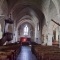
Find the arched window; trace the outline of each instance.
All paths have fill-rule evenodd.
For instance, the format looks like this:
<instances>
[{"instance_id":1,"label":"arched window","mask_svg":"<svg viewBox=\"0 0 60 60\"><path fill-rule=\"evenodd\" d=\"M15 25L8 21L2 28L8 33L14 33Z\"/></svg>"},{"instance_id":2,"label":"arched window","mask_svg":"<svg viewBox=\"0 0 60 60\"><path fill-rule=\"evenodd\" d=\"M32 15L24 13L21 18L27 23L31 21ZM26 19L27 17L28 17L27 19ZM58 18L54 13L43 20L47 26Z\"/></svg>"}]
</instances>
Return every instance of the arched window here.
<instances>
[{"instance_id":1,"label":"arched window","mask_svg":"<svg viewBox=\"0 0 60 60\"><path fill-rule=\"evenodd\" d=\"M27 24L24 28L24 35L28 35L28 27Z\"/></svg>"}]
</instances>

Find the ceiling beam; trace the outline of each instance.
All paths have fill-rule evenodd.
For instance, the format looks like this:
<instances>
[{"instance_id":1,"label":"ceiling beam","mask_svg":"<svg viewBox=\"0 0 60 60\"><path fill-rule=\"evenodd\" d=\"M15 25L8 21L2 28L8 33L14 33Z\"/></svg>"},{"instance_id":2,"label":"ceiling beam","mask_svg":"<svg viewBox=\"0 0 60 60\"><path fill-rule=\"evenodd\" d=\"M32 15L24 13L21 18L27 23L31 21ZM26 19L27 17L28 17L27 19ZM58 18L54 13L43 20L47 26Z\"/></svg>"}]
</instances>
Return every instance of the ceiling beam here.
<instances>
[{"instance_id":1,"label":"ceiling beam","mask_svg":"<svg viewBox=\"0 0 60 60\"><path fill-rule=\"evenodd\" d=\"M52 21L59 26L60 26L60 24L55 21L52 19L50 20Z\"/></svg>"}]
</instances>

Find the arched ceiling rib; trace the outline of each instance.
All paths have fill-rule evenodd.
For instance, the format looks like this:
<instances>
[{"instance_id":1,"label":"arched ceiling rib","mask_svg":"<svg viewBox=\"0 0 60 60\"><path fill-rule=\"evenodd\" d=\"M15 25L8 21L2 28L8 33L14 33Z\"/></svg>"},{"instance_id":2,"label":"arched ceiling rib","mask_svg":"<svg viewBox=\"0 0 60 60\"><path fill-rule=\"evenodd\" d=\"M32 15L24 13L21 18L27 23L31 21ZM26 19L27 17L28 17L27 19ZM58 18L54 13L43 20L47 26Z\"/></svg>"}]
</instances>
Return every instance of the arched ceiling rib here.
<instances>
[{"instance_id":1,"label":"arched ceiling rib","mask_svg":"<svg viewBox=\"0 0 60 60\"><path fill-rule=\"evenodd\" d=\"M36 13L36 16L38 19L39 20L39 23L43 23L45 17L44 17L44 14L38 8L31 6L23 8L21 11L20 10L16 10L20 12L17 12L15 11L16 13L13 13L13 16L14 16L14 20L16 20L16 22L19 22L17 20L20 20L23 16L27 15L30 16L31 18L28 18L28 19L31 19L33 16L31 14L32 9ZM21 7L20 8L21 9ZM26 18L27 18L27 17ZM43 24L42 25L43 25Z\"/></svg>"},{"instance_id":2,"label":"arched ceiling rib","mask_svg":"<svg viewBox=\"0 0 60 60\"><path fill-rule=\"evenodd\" d=\"M24 23L28 23L32 25L34 27L35 27L33 22L30 20L26 20L25 18L25 22L23 19L21 22L19 22L17 26L17 31L21 24L22 25Z\"/></svg>"},{"instance_id":3,"label":"arched ceiling rib","mask_svg":"<svg viewBox=\"0 0 60 60\"><path fill-rule=\"evenodd\" d=\"M28 27L28 29L29 27L31 32L33 30L34 32L34 28L29 22L25 22L21 24L18 29L19 31L22 27L23 29L27 24Z\"/></svg>"},{"instance_id":4,"label":"arched ceiling rib","mask_svg":"<svg viewBox=\"0 0 60 60\"><path fill-rule=\"evenodd\" d=\"M15 9L16 5L18 8L18 6L23 5L32 5L30 4L37 6L38 8L38 5L41 9L40 5L41 7L42 1L43 0L6 0L8 4L9 8L10 11Z\"/></svg>"},{"instance_id":5,"label":"arched ceiling rib","mask_svg":"<svg viewBox=\"0 0 60 60\"><path fill-rule=\"evenodd\" d=\"M20 16L18 17L20 17L24 15L30 15L30 11L31 9L34 10L39 17L39 18L43 17L43 14L40 10L40 9L32 5L31 7L31 5L27 6L28 5L22 5L24 6L20 6L16 7L14 11L12 12L13 16L13 18L14 16L16 20L16 17ZM18 18L17 20L19 20ZM23 12L23 13L22 14L22 12Z\"/></svg>"},{"instance_id":6,"label":"arched ceiling rib","mask_svg":"<svg viewBox=\"0 0 60 60\"><path fill-rule=\"evenodd\" d=\"M38 17L39 23L42 27L43 23L44 19L45 19L44 15L41 10L42 9L41 4L42 6L42 0L6 0L8 4L9 8L9 11L12 12L13 18L15 21L16 19L16 22L20 20L23 16L26 16L26 15L31 16L31 18L27 18L27 17L25 18L30 19L33 17L36 17L32 15L31 14L31 10L33 10L36 14L37 19Z\"/></svg>"}]
</instances>

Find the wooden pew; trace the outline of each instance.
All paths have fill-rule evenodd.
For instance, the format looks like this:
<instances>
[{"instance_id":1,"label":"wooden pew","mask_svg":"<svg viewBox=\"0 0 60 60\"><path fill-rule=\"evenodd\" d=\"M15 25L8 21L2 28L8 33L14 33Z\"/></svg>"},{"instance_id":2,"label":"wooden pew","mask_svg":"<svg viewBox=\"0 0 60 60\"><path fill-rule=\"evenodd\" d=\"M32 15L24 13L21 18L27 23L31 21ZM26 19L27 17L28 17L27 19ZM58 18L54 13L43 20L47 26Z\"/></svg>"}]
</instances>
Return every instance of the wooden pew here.
<instances>
[{"instance_id":1,"label":"wooden pew","mask_svg":"<svg viewBox=\"0 0 60 60\"><path fill-rule=\"evenodd\" d=\"M34 51L34 53L39 60L54 60L55 59L55 60L59 60L60 58L59 58L59 55L60 55L60 49L58 47L53 47L53 46L41 46L41 45L35 45L32 47ZM54 57L56 57L56 59ZM54 56L53 56L54 55ZM53 58L52 57L53 57ZM57 58L58 57L58 58Z\"/></svg>"},{"instance_id":2,"label":"wooden pew","mask_svg":"<svg viewBox=\"0 0 60 60\"><path fill-rule=\"evenodd\" d=\"M6 55L0 55L0 60L9 60Z\"/></svg>"},{"instance_id":3,"label":"wooden pew","mask_svg":"<svg viewBox=\"0 0 60 60\"><path fill-rule=\"evenodd\" d=\"M3 55L7 57L6 60L8 59L11 60L16 60L16 56L19 54L17 54L20 47L20 44L12 44L8 45L0 46L0 56L4 56ZM1 60L2 60L2 59L1 58Z\"/></svg>"}]
</instances>

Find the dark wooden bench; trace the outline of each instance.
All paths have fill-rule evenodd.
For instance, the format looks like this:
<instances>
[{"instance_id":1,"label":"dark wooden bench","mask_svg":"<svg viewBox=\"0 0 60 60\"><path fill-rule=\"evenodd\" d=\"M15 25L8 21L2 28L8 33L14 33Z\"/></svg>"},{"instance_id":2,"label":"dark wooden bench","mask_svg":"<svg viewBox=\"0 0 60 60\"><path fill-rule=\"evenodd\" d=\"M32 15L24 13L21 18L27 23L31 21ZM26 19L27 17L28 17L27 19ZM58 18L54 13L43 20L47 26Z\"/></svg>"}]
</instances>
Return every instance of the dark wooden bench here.
<instances>
[{"instance_id":1,"label":"dark wooden bench","mask_svg":"<svg viewBox=\"0 0 60 60\"><path fill-rule=\"evenodd\" d=\"M0 60L4 60L3 59L2 57L4 56L4 59L9 60L16 60L16 58L19 52L20 48L20 44L10 44L8 45L0 46L0 54L1 58L0 56L1 59Z\"/></svg>"},{"instance_id":2,"label":"dark wooden bench","mask_svg":"<svg viewBox=\"0 0 60 60\"><path fill-rule=\"evenodd\" d=\"M39 60L55 60L53 59L57 60L59 60L60 58L59 59L60 53L60 49L58 47L48 46L35 45L33 47L32 45L33 51L31 51L35 54L38 59ZM57 58L55 59L55 56Z\"/></svg>"}]
</instances>

